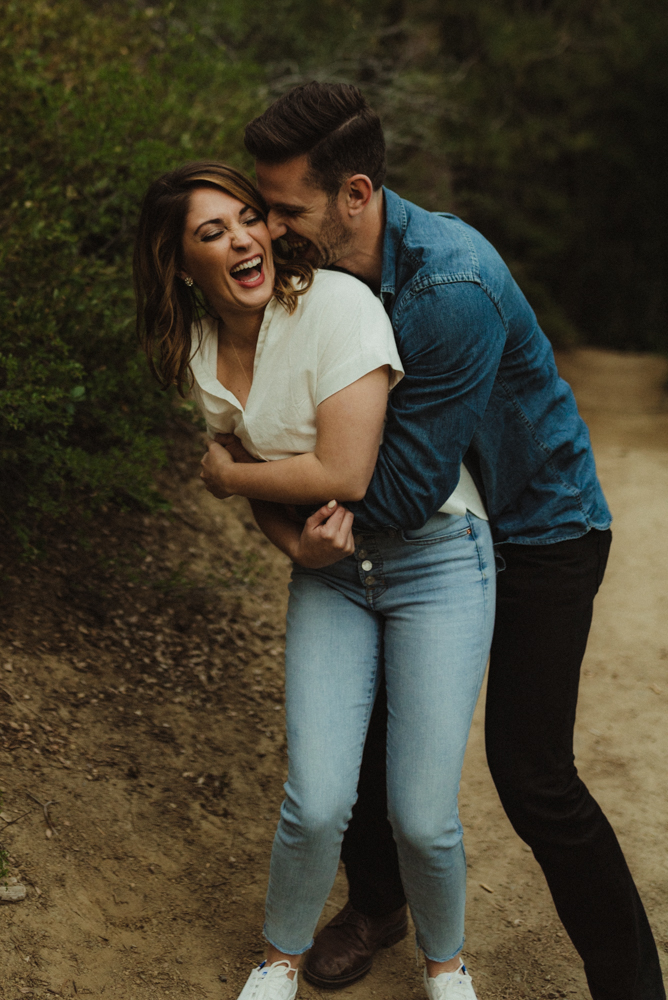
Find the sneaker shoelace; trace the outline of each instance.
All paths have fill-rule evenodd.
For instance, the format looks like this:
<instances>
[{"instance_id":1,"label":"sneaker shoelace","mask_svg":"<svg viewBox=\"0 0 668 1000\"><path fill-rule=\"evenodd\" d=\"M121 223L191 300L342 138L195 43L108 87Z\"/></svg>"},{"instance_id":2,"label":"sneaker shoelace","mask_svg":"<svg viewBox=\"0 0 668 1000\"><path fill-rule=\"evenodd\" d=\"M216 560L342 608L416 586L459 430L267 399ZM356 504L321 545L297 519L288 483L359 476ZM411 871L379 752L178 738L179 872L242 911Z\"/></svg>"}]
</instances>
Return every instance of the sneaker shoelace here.
<instances>
[{"instance_id":1,"label":"sneaker shoelace","mask_svg":"<svg viewBox=\"0 0 668 1000\"><path fill-rule=\"evenodd\" d=\"M291 989L294 980L287 979L287 972L291 969L287 962L276 962L269 966L264 963L252 972L248 985L250 988L248 994L249 1000L254 1000L261 992L262 1000L283 1000L287 991L285 983L289 983Z\"/></svg>"},{"instance_id":2,"label":"sneaker shoelace","mask_svg":"<svg viewBox=\"0 0 668 1000\"><path fill-rule=\"evenodd\" d=\"M438 1000L471 1000L472 994L472 981L466 970L466 967L462 964L458 970L454 973L450 974L448 979L443 982L438 984Z\"/></svg>"}]
</instances>

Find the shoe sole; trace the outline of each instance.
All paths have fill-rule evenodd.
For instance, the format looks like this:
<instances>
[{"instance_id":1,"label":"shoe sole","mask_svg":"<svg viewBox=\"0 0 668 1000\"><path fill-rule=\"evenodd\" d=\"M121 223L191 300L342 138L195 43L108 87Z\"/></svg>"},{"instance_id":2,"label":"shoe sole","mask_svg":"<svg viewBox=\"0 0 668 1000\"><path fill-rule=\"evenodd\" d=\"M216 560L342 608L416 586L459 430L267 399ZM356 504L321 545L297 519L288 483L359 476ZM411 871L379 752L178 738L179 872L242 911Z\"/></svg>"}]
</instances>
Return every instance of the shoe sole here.
<instances>
[{"instance_id":1,"label":"shoe sole","mask_svg":"<svg viewBox=\"0 0 668 1000\"><path fill-rule=\"evenodd\" d=\"M331 977L323 977L313 973L309 969L306 963L301 971L304 978L310 983L323 989L333 990L345 988L363 978L371 969L373 962L373 954L366 964L345 976ZM377 950L391 947L406 937L408 930L408 925L407 921L398 928L391 931L379 942Z\"/></svg>"}]
</instances>

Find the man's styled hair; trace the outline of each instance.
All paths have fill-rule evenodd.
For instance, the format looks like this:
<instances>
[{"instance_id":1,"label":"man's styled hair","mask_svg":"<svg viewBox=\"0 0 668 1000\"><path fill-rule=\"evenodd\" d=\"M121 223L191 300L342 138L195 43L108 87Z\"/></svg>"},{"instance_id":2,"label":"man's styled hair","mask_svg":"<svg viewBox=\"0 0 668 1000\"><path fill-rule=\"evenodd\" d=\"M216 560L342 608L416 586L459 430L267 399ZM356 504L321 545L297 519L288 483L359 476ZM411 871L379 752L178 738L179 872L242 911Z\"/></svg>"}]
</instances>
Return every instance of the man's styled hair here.
<instances>
[{"instance_id":1,"label":"man's styled hair","mask_svg":"<svg viewBox=\"0 0 668 1000\"><path fill-rule=\"evenodd\" d=\"M262 114L247 125L245 131L245 146L257 161L273 164L282 163L299 156L308 155L312 182L332 196L336 195L345 179L355 173L363 173L369 177L375 190L382 186L386 174L385 143L380 119L357 87L349 84L330 84L313 82L295 87L278 99Z\"/></svg>"}]
</instances>

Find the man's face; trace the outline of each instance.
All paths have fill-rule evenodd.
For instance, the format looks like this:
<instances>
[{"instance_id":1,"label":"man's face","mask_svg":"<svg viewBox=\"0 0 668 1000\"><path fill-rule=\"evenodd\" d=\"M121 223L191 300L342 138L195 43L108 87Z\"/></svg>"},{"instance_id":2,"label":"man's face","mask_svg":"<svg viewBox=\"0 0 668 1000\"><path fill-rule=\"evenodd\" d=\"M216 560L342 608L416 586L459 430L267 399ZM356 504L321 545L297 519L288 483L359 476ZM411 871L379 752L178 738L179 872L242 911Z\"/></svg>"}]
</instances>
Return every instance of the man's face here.
<instances>
[{"instance_id":1,"label":"man's face","mask_svg":"<svg viewBox=\"0 0 668 1000\"><path fill-rule=\"evenodd\" d=\"M334 264L344 256L352 244L352 232L347 223L347 215L345 211L345 198L341 195L333 199L323 190L313 185L309 178L308 157L304 155L280 164L271 164L256 162L256 176L259 189L269 207L268 225L272 240L283 236L291 243L304 245L303 254L315 268L320 268Z\"/></svg>"}]
</instances>

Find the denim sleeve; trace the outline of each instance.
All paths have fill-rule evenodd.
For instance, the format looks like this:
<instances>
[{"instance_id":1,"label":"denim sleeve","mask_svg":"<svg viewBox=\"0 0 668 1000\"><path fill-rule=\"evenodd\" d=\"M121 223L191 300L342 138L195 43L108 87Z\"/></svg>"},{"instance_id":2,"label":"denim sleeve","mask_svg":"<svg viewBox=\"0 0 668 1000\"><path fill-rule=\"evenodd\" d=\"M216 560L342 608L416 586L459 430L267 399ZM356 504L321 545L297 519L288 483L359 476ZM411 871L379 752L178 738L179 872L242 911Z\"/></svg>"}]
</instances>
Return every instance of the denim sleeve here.
<instances>
[{"instance_id":1,"label":"denim sleeve","mask_svg":"<svg viewBox=\"0 0 668 1000\"><path fill-rule=\"evenodd\" d=\"M363 501L345 504L355 515L355 528L374 530L390 527L418 529L442 506L458 484L461 461L485 412L508 335L496 305L480 285L470 281L451 281L433 285L402 297L391 319L406 375L390 396L385 431L374 473Z\"/></svg>"}]
</instances>

